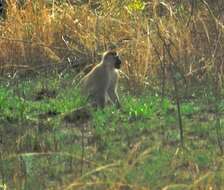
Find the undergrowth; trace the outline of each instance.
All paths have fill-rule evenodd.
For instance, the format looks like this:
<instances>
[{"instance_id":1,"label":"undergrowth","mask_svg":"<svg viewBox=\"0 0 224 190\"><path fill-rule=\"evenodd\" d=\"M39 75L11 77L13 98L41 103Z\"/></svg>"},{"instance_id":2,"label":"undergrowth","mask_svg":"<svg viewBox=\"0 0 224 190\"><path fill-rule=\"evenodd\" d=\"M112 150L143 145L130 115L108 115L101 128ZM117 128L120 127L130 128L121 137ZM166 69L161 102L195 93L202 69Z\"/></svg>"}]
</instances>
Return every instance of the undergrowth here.
<instances>
[{"instance_id":1,"label":"undergrowth","mask_svg":"<svg viewBox=\"0 0 224 190\"><path fill-rule=\"evenodd\" d=\"M91 119L86 124L80 123L66 123L62 116L84 105L77 89L60 86L69 78L57 79L53 77L47 80L48 90L55 90L55 97L46 96L39 100L35 99L37 95L45 86L38 85L40 80L33 80L21 82L19 86L1 86L0 91L1 110L0 115L1 146L0 169L0 176L2 189L109 189L191 189L222 189L224 180L223 163L216 141L214 113L204 112L203 101L183 102L181 109L183 116L185 136L185 149L180 148L180 139L177 124L176 108L172 100L167 98L162 98L155 93L146 92L141 98L131 95L126 91L121 94L122 110L118 110L113 106L108 106L103 110L91 111Z\"/></svg>"}]
</instances>

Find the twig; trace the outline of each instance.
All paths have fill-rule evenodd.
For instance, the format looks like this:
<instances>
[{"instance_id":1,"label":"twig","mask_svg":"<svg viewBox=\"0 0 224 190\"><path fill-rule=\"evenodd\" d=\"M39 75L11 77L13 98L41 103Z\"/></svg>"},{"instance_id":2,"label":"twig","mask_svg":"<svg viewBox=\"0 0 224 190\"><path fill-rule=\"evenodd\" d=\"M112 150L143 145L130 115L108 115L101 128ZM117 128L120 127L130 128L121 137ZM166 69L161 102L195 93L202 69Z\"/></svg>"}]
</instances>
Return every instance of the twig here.
<instances>
[{"instance_id":1,"label":"twig","mask_svg":"<svg viewBox=\"0 0 224 190\"><path fill-rule=\"evenodd\" d=\"M171 64L170 62L169 66L171 73L171 75L173 82L175 94L176 104L177 105L178 119L179 124L180 136L181 146L184 147L183 129L182 120L181 114L180 107L179 92L177 83L175 75L175 72L173 68L173 64L176 65L176 62L173 57L170 51L170 47L162 36L159 29L159 27L157 24L157 29L159 38L160 38L163 43L164 46L171 61ZM171 42L170 44L172 44Z\"/></svg>"},{"instance_id":2,"label":"twig","mask_svg":"<svg viewBox=\"0 0 224 190\"><path fill-rule=\"evenodd\" d=\"M192 0L190 0L191 7L191 11L190 16L187 23L187 28L189 26L191 19L194 13L195 6L197 2L198 1Z\"/></svg>"}]
</instances>

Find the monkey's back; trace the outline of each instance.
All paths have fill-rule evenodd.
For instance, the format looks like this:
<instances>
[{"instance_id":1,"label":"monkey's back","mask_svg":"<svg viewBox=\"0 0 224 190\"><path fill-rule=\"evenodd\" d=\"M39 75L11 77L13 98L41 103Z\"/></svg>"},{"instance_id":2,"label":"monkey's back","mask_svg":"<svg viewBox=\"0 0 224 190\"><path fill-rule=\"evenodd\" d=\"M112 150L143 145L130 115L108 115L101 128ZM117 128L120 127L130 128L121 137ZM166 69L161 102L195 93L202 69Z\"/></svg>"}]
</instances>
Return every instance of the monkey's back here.
<instances>
[{"instance_id":1,"label":"monkey's back","mask_svg":"<svg viewBox=\"0 0 224 190\"><path fill-rule=\"evenodd\" d=\"M109 88L105 85L108 85L109 76L106 75L105 68L101 66L103 65L98 64L85 76L84 77L81 81L81 90L82 94L87 96L92 95L96 96L99 92L104 93L105 93L107 88Z\"/></svg>"}]
</instances>

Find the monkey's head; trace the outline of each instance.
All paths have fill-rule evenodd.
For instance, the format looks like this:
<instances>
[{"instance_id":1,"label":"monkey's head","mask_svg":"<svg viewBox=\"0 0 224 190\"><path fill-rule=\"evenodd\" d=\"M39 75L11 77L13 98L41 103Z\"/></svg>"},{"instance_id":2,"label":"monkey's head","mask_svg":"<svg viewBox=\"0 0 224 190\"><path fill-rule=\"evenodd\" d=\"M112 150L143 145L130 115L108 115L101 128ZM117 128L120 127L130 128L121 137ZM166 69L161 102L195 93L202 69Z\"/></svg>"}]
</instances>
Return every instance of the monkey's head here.
<instances>
[{"instance_id":1,"label":"monkey's head","mask_svg":"<svg viewBox=\"0 0 224 190\"><path fill-rule=\"evenodd\" d=\"M109 64L111 64L115 67L113 68L120 69L121 65L121 61L119 56L116 51L108 51L104 53L103 58L103 62L105 62Z\"/></svg>"}]
</instances>

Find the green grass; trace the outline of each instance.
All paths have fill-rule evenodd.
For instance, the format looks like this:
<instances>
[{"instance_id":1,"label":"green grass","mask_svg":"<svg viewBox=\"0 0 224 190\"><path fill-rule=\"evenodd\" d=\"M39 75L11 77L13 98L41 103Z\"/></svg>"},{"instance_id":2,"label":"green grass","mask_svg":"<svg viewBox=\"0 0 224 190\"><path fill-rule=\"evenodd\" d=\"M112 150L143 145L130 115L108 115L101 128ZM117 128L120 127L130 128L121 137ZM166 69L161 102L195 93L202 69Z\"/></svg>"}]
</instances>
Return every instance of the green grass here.
<instances>
[{"instance_id":1,"label":"green grass","mask_svg":"<svg viewBox=\"0 0 224 190\"><path fill-rule=\"evenodd\" d=\"M180 145L177 117L175 104L166 97L162 101L160 97L147 92L139 98L126 93L121 94L122 110L118 110L113 106L108 106L103 110L90 110L92 117L89 124L82 130L82 124L68 124L63 120L63 116L84 105L83 98L79 96L79 91L65 81L72 81L68 78L55 78L41 79L30 81L22 81L16 86L1 85L0 90L0 164L0 189L19 189L23 190L30 189L34 190L51 189L65 189L71 185L75 189L161 189L165 187L169 189L205 189L209 187L220 190L224 185L224 169L223 158L220 154L217 144L214 115L203 111L203 100L182 103L181 112L183 116L185 148L181 150ZM35 100L36 95L42 88L55 90L56 94L53 98L45 98L41 100ZM57 115L41 117L40 116L51 111Z\"/></svg>"}]
</instances>

